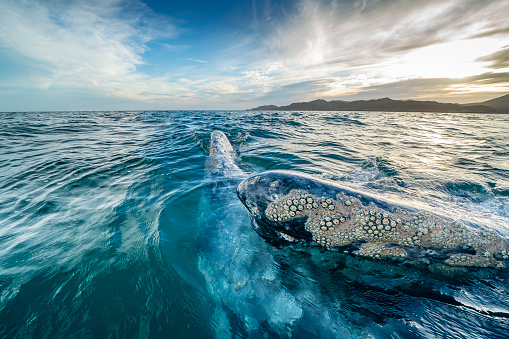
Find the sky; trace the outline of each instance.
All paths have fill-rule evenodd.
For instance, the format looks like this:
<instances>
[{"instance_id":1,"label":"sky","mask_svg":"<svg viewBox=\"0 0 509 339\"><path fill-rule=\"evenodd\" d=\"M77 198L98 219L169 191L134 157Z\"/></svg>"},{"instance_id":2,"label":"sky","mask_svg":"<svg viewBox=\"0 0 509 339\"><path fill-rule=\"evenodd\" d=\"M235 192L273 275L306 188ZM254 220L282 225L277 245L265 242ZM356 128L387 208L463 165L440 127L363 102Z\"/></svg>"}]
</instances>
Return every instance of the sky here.
<instances>
[{"instance_id":1,"label":"sky","mask_svg":"<svg viewBox=\"0 0 509 339\"><path fill-rule=\"evenodd\" d=\"M269 104L281 105L317 99L336 100L374 99L383 97L463 103L481 102L509 93L509 1L503 0L164 0L0 0L0 111L243 109Z\"/></svg>"}]
</instances>

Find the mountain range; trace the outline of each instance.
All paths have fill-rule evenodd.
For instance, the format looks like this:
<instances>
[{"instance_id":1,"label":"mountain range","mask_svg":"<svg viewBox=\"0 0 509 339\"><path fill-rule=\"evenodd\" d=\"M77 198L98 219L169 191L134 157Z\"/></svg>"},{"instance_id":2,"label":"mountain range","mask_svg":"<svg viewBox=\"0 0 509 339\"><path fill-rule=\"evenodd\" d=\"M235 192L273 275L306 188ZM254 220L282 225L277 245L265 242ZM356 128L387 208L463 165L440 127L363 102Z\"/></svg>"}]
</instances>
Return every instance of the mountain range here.
<instances>
[{"instance_id":1,"label":"mountain range","mask_svg":"<svg viewBox=\"0 0 509 339\"><path fill-rule=\"evenodd\" d=\"M401 100L394 100L389 98L385 98L369 100L362 100L350 101L336 100L328 101L321 99L305 102L292 103L292 104L285 106L266 105L257 107L250 110L279 110L283 111L288 110L315 111L373 111L396 112L432 112L455 113L509 113L509 94L479 103L466 104L444 103L433 101Z\"/></svg>"}]
</instances>

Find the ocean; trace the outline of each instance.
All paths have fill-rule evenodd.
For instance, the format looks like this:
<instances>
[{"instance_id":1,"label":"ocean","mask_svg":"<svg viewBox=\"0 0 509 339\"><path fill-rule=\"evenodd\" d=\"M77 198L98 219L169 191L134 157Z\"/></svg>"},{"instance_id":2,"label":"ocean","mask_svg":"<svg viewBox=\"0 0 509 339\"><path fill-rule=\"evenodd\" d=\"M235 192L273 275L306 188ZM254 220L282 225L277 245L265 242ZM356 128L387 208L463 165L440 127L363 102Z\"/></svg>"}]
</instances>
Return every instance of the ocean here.
<instances>
[{"instance_id":1,"label":"ocean","mask_svg":"<svg viewBox=\"0 0 509 339\"><path fill-rule=\"evenodd\" d=\"M276 248L266 243L251 227L248 213L236 195L236 185L248 175L272 169L293 170L336 181L348 187L486 227L509 239L509 115L422 113L226 111L112 111L104 112L34 112L0 113L0 338L504 338L509 338L509 269L469 268L432 268L424 263L403 264L295 245ZM232 143L242 174L224 178L210 174L208 157L210 137L213 130L223 131Z\"/></svg>"}]
</instances>

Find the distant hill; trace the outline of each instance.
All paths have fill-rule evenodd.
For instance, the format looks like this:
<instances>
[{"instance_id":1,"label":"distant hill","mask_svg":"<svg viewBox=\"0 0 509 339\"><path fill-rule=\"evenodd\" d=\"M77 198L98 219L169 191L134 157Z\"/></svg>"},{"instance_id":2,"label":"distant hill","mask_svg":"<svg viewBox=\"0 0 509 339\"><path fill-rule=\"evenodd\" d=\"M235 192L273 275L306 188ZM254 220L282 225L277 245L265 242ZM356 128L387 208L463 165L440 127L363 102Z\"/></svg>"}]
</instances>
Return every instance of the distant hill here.
<instances>
[{"instance_id":1,"label":"distant hill","mask_svg":"<svg viewBox=\"0 0 509 339\"><path fill-rule=\"evenodd\" d=\"M485 101L477 104L472 104L475 105L483 105L499 109L509 110L509 94L505 95L497 98Z\"/></svg>"},{"instance_id":2,"label":"distant hill","mask_svg":"<svg viewBox=\"0 0 509 339\"><path fill-rule=\"evenodd\" d=\"M509 113L509 106L501 107L496 107L485 105L485 103L468 105L464 105L449 103L442 103L434 101L396 100L388 98L382 98L380 99L367 100L347 101L338 100L328 101L321 99L308 102L299 102L284 106L266 105L257 107L250 110L286 110L321 111L373 111L396 112L432 112L455 113ZM505 96L500 98L491 100L490 101L506 98L505 100L509 100L509 96Z\"/></svg>"}]
</instances>

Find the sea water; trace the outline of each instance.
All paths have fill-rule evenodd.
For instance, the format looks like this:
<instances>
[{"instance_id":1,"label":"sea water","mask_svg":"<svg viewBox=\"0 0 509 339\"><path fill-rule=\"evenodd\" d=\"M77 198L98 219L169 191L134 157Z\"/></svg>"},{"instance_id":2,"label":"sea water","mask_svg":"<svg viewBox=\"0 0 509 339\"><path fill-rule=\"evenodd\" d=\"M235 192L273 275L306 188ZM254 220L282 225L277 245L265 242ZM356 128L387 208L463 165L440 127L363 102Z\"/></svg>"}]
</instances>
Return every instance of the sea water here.
<instances>
[{"instance_id":1,"label":"sea water","mask_svg":"<svg viewBox=\"0 0 509 339\"><path fill-rule=\"evenodd\" d=\"M274 248L263 241L252 229L247 212L236 196L235 188L244 176L271 169L294 170L337 181L347 186L493 229L509 239L509 115L421 113L343 112L178 111L137 111L133 112L54 112L0 113L0 337L225 338L316 338L508 338L509 330L509 270L431 268L425 263L398 264L298 246ZM234 146L237 163L244 173L233 176L211 174L207 160L210 135L213 130L222 130Z\"/></svg>"}]
</instances>

